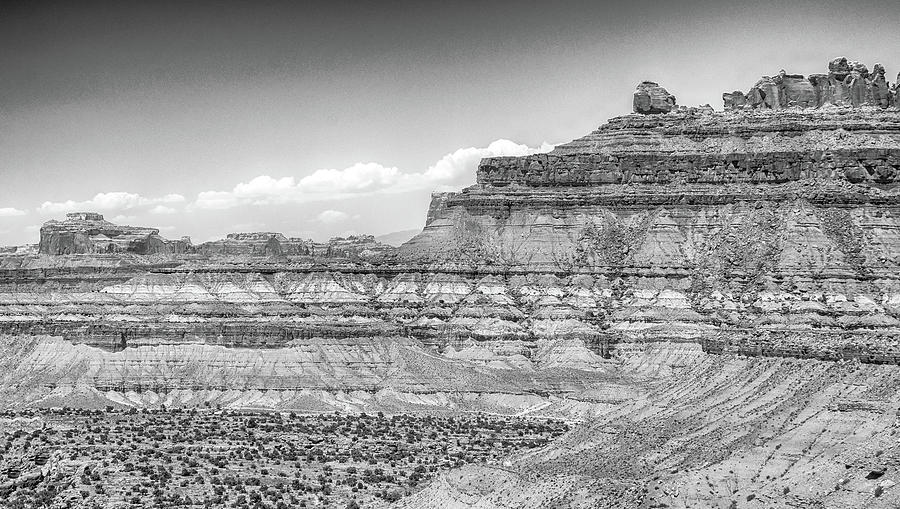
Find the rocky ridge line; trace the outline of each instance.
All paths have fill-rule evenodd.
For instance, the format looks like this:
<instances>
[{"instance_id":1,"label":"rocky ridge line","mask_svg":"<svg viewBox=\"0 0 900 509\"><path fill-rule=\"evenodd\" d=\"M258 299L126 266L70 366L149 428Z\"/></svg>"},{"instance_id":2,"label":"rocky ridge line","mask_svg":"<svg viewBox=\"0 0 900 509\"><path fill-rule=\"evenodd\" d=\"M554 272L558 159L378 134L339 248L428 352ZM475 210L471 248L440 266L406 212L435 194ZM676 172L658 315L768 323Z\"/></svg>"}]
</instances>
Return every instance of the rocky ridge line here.
<instances>
[{"instance_id":1,"label":"rocky ridge line","mask_svg":"<svg viewBox=\"0 0 900 509\"><path fill-rule=\"evenodd\" d=\"M892 85L885 80L885 68L879 63L874 64L871 73L865 64L839 56L828 63L828 73L811 74L808 78L798 74L789 74L782 70L776 76L763 76L746 94L740 91L722 94L725 109L779 109L791 107L821 107L830 105L858 107L863 106L871 106L884 109L900 107L900 73L896 82Z\"/></svg>"}]
</instances>

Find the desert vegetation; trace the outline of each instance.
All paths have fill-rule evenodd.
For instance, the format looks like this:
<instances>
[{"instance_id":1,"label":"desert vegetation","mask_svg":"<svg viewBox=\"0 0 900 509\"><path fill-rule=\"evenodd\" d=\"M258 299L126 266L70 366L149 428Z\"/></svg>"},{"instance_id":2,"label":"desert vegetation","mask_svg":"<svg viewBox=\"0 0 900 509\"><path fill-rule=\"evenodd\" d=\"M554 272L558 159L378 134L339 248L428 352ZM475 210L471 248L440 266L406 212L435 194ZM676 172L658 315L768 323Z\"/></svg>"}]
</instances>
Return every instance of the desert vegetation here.
<instances>
[{"instance_id":1,"label":"desert vegetation","mask_svg":"<svg viewBox=\"0 0 900 509\"><path fill-rule=\"evenodd\" d=\"M452 416L339 414L299 415L295 413L183 409L141 410L108 408L104 410L59 409L0 413L0 498L9 508L61 507L226 507L231 508L346 507L378 507L406 496L441 471L471 463L496 464L515 452L542 446L568 430L565 422L474 414Z\"/></svg>"}]
</instances>

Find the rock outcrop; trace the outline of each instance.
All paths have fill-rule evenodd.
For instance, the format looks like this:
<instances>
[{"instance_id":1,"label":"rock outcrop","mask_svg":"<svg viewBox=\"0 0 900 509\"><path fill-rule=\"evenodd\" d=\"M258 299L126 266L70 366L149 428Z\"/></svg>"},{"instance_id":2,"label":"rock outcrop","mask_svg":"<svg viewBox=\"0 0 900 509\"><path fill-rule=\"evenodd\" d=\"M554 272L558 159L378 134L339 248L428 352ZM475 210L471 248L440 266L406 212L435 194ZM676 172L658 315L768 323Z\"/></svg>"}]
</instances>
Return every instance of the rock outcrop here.
<instances>
[{"instance_id":1,"label":"rock outcrop","mask_svg":"<svg viewBox=\"0 0 900 509\"><path fill-rule=\"evenodd\" d=\"M154 229L116 226L91 213L45 224L38 255L27 249L0 251L0 407L209 406L310 411L470 411L560 417L583 422L556 442L495 464L452 470L401 502L399 507L886 507L897 498L900 361L900 135L897 86L886 82L883 66L868 67L842 58L830 62L827 74L765 76L748 91L723 94L727 111L675 106L674 97L651 81L638 86L634 111L546 154L485 158L479 165L476 184L459 192L434 194L423 232L396 250L363 235L317 243L268 232L236 234L197 246L168 242Z\"/></svg>"},{"instance_id":2,"label":"rock outcrop","mask_svg":"<svg viewBox=\"0 0 900 509\"><path fill-rule=\"evenodd\" d=\"M643 295L669 303L681 302L676 320L672 311L624 311L631 306L614 298L597 324L613 347L658 338L699 341L708 352L734 352L746 355L792 356L898 363L898 317L891 304L900 291L900 259L896 256L900 187L900 111L894 108L854 108L854 79L872 79L865 66L839 59L831 64L829 84L846 83L840 104L820 109L814 85L784 72L746 94L729 94L732 105L747 99L747 107L721 112L681 107L663 115L630 115L612 119L591 134L541 155L485 158L478 168L477 184L458 193L435 195L424 231L401 248L402 258L431 264L464 263L476 268L503 266L508 271L588 275L611 295ZM667 325L658 337L651 326L635 324L636 317ZM875 89L883 100L882 78L874 77ZM764 108L750 106L759 97L771 103Z\"/></svg>"},{"instance_id":3,"label":"rock outcrop","mask_svg":"<svg viewBox=\"0 0 900 509\"><path fill-rule=\"evenodd\" d=\"M181 254L190 251L192 247L189 238L185 237L179 240L171 241L159 236L159 229L116 225L104 219L103 215L92 212L67 213L65 221L52 220L45 223L40 230L39 252L43 254L58 255L69 254L128 253L142 255L171 254Z\"/></svg>"},{"instance_id":4,"label":"rock outcrop","mask_svg":"<svg viewBox=\"0 0 900 509\"><path fill-rule=\"evenodd\" d=\"M900 258L896 255L900 236L900 117L891 87L884 79L885 71L837 58L827 74L806 79L783 72L759 82L749 93L726 94L733 110L676 107L674 97L653 82L642 83L635 96L636 109L645 113L614 118L593 132L542 155L484 158L478 167L477 184L457 193L435 194L424 231L398 249L378 243L372 236L355 236L318 243L269 232L229 234L225 239L198 245L163 240L155 229L117 226L87 212L47 223L41 233L40 256L16 251L0 256L0 331L14 337L61 337L73 344L114 354L135 349L204 347L278 351L298 342L333 342L348 345L371 338L408 338L443 362L463 362L492 369L601 371L627 352L655 343L691 343L711 355L741 355L900 364ZM878 107L854 107L860 97Z\"/></svg>"},{"instance_id":5,"label":"rock outcrop","mask_svg":"<svg viewBox=\"0 0 900 509\"><path fill-rule=\"evenodd\" d=\"M345 258L354 259L373 260L391 256L396 251L395 247L376 241L374 235L353 235L346 237L336 237L332 238L326 243L315 243L312 248L313 254L330 258Z\"/></svg>"},{"instance_id":6,"label":"rock outcrop","mask_svg":"<svg viewBox=\"0 0 900 509\"><path fill-rule=\"evenodd\" d=\"M303 255L311 255L310 242L302 239L288 238L281 233L267 232L255 232L251 233L230 233L222 240L206 242L197 246L197 252L210 255L232 255L258 257L277 257Z\"/></svg>"},{"instance_id":7,"label":"rock outcrop","mask_svg":"<svg viewBox=\"0 0 900 509\"><path fill-rule=\"evenodd\" d=\"M51 220L42 225L38 253L48 255L93 254L162 255L176 258L182 255L197 255L201 258L234 259L311 257L316 258L362 260L389 257L397 248L376 241L373 235L361 235L333 238L326 242L316 242L307 239L291 238L276 232L249 232L228 234L224 239L193 245L189 237L183 237L178 240L169 240L159 235L159 230L155 228L118 225L104 219L103 215L93 212L68 213L63 221ZM28 247L12 247L3 249L0 254L27 254Z\"/></svg>"},{"instance_id":8,"label":"rock outcrop","mask_svg":"<svg viewBox=\"0 0 900 509\"><path fill-rule=\"evenodd\" d=\"M779 109L793 107L821 107L829 105L858 107L865 106L872 106L884 109L898 106L898 97L896 93L896 83L893 88L885 81L885 68L880 64L875 64L871 73L865 64L839 56L828 63L828 73L811 74L807 79L802 75L787 74L783 69L776 76L764 76L745 94L739 91L723 94L723 98L725 109Z\"/></svg>"},{"instance_id":9,"label":"rock outcrop","mask_svg":"<svg viewBox=\"0 0 900 509\"><path fill-rule=\"evenodd\" d=\"M634 94L633 103L634 113L649 114L667 113L675 108L676 100L675 96L669 94L667 90L654 82L649 81L645 81L639 84Z\"/></svg>"},{"instance_id":10,"label":"rock outcrop","mask_svg":"<svg viewBox=\"0 0 900 509\"><path fill-rule=\"evenodd\" d=\"M289 238L280 233L269 232L229 233L225 239L207 242L196 246L194 253L218 259L241 258L275 258L285 260L293 258L365 260L372 260L388 257L395 252L396 248L376 241L373 235L358 235L346 237L335 237L326 242L316 242L307 239Z\"/></svg>"}]
</instances>

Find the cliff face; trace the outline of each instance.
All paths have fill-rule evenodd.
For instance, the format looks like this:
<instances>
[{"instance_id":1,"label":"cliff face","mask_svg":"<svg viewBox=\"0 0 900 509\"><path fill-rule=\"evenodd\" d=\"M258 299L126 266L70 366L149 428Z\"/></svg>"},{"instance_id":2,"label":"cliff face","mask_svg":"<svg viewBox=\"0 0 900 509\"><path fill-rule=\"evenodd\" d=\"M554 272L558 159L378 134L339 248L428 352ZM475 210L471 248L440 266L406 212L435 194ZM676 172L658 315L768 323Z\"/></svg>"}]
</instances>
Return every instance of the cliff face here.
<instances>
[{"instance_id":1,"label":"cliff face","mask_svg":"<svg viewBox=\"0 0 900 509\"><path fill-rule=\"evenodd\" d=\"M229 233L225 239L203 243L197 246L193 252L197 254L221 260L267 257L285 260L297 257L305 257L315 259L373 260L392 255L396 248L376 241L373 235L362 235L345 237L335 237L324 243L305 239L289 238L280 233L267 232Z\"/></svg>"},{"instance_id":2,"label":"cliff face","mask_svg":"<svg viewBox=\"0 0 900 509\"><path fill-rule=\"evenodd\" d=\"M643 82L633 96L636 114L612 119L595 131L545 154L484 159L478 170L477 184L460 192L434 194L424 231L397 250L361 235L318 243L269 232L231 234L225 239L198 245L162 239L156 229L115 226L96 214L76 214L41 229L40 256L27 249L0 250L0 407L207 406L315 411L473 411L560 417L584 422L555 443L506 460L503 465L452 470L402 502L400 507L886 507L899 498L900 452L896 437L900 404L900 122L896 87L885 83L883 70L836 58L825 75L765 77L747 92L725 94L726 112L676 106L674 97L654 82Z\"/></svg>"},{"instance_id":3,"label":"cliff face","mask_svg":"<svg viewBox=\"0 0 900 509\"><path fill-rule=\"evenodd\" d=\"M858 358L866 362L898 362L898 315L893 306L900 293L900 259L897 255L900 224L900 112L896 108L839 101L802 109L790 100L784 107L762 108L749 104L718 113L708 108L674 108L666 114L635 114L612 119L589 135L559 146L548 154L483 159L479 167L477 184L458 193L435 195L424 231L401 248L401 257L438 266L461 263L474 268L494 266L505 270L589 275L614 294L646 296L647 301L665 295L680 299L679 318L661 311L629 310L631 306L612 300L599 325L612 343L682 338L682 322L697 328L693 338L709 352L737 352L750 355L814 357L825 359ZM646 325L637 322L662 323L659 335L644 333ZM638 96L649 94L646 82L636 92L635 109L644 108Z\"/></svg>"},{"instance_id":4,"label":"cliff face","mask_svg":"<svg viewBox=\"0 0 900 509\"><path fill-rule=\"evenodd\" d=\"M197 251L204 254L217 255L241 255L255 257L263 256L268 257L277 257L295 255L306 255L310 254L309 242L299 239L285 237L283 234L270 232L255 232L251 233L232 233L227 235L225 239L207 242L198 246Z\"/></svg>"},{"instance_id":5,"label":"cliff face","mask_svg":"<svg viewBox=\"0 0 900 509\"><path fill-rule=\"evenodd\" d=\"M900 113L896 110L842 109L717 112L687 110L663 115L633 115L617 118L585 137L560 146L548 154L484 159L478 168L478 184L458 193L436 197L424 232L403 247L404 254L413 259L453 259L473 245L479 247L466 257L477 264L496 260L511 264L559 269L575 266L602 267L613 265L594 253L590 241L595 235L627 236L626 242L605 242L601 245L625 251L616 254L616 264L637 266L649 264L693 266L707 246L728 230L730 217L771 212L773 229L783 241L795 241L811 228L833 232L837 225L829 224L836 214L847 218L841 226L857 232L847 237L852 247L833 236L826 240L829 252L866 258L868 267L895 266L889 257L885 261L882 231L894 229L893 214L899 201L895 183L900 176ZM476 258L487 249L493 257Z\"/></svg>"},{"instance_id":6,"label":"cliff face","mask_svg":"<svg viewBox=\"0 0 900 509\"><path fill-rule=\"evenodd\" d=\"M900 95L897 82L891 87L886 80L884 67L880 64L874 64L872 72L861 62L851 61L844 57L838 57L828 63L828 73L815 73L806 78L802 75L788 74L783 70L773 76L763 76L746 94L740 91L722 94L726 109L758 108L767 109L778 109L790 107L820 107L829 105L848 106L855 107L865 105L881 108L896 107L900 106Z\"/></svg>"},{"instance_id":7,"label":"cliff face","mask_svg":"<svg viewBox=\"0 0 900 509\"><path fill-rule=\"evenodd\" d=\"M101 214L89 212L69 213L64 221L49 221L42 226L40 232L39 253L51 255L109 253L131 253L141 255L172 254L182 254L191 250L191 243L189 237L172 242L160 236L159 229L117 225L105 220Z\"/></svg>"},{"instance_id":8,"label":"cliff face","mask_svg":"<svg viewBox=\"0 0 900 509\"><path fill-rule=\"evenodd\" d=\"M378 258L393 254L396 248L377 242L372 235L365 235L333 238L323 243L305 239L289 238L278 232L264 232L230 233L223 239L193 245L189 237L184 237L179 240L169 240L159 235L159 230L154 228L118 225L104 219L102 214L91 212L68 213L63 221L52 220L45 223L40 230L39 254L49 255L91 254L100 255L158 255L176 257L187 254L186 259L197 258L189 255L198 255L202 259L214 258L219 259L313 257L357 260ZM4 248L0 254L26 254L28 249Z\"/></svg>"},{"instance_id":9,"label":"cliff face","mask_svg":"<svg viewBox=\"0 0 900 509\"><path fill-rule=\"evenodd\" d=\"M900 176L900 116L897 87L887 85L880 63L870 73L865 65L841 57L829 63L829 73L807 77L780 72L776 77L765 77L747 92L725 94L725 113L706 108L675 107L675 98L655 83L643 82L634 94L635 114L612 119L586 136L556 147L552 152L521 157L485 158L478 167L477 184L458 193L435 195L424 232L405 246L403 252L411 259L452 260L462 255L472 263L500 262L508 264L566 269L570 266L609 267L608 256L593 256L591 242L599 233L621 266L674 265L693 267L711 242L729 227L726 220L748 208L771 210L780 240L797 241L809 225L828 238L821 247L841 258L865 258L867 267L893 264L883 256L883 233L894 229L892 214L898 204L896 185ZM852 247L833 235L836 226L828 223L838 215L846 216L843 226L855 232L846 237ZM789 217L805 208L800 226ZM822 258L815 269L828 262Z\"/></svg>"},{"instance_id":10,"label":"cliff face","mask_svg":"<svg viewBox=\"0 0 900 509\"><path fill-rule=\"evenodd\" d=\"M0 256L0 332L11 338L30 338L35 352L59 337L96 363L168 355L178 365L186 355L220 355L223 391L241 379L239 391L271 386L271 371L241 367L261 355L295 355L297 345L321 345L319 362L306 357L283 369L295 373L278 387L299 391L318 379L316 361L347 374L315 387L385 390L398 387L395 378L362 375L375 338L387 345L396 339L442 369L483 369L536 377L536 385L502 390L545 395L576 390L578 380L604 376L652 345L686 345L706 354L858 361L876 364L900 364L900 194L900 112L893 105L894 89L883 83L883 68L865 76L857 64L836 62L827 79L836 87L857 73L867 102L845 101L843 91L822 102L819 78L779 75L777 101L758 103L752 97L772 98L776 92L762 88L730 98L725 112L676 106L674 97L656 83L642 82L634 96L636 114L612 119L592 133L543 154L483 159L478 169L477 184L460 192L435 194L424 231L397 250L364 235L318 243L269 232L231 234L225 239L198 245L162 239L156 229L117 226L86 212L44 225L39 256L15 251ZM48 356L34 354L26 370L55 372L47 386L94 384L87 375L68 380ZM143 391L145 382L117 369L104 371L104 390ZM183 383L205 391L209 376L186 380L162 370L154 383L169 391ZM403 385L403 390L425 394L444 389L434 382ZM390 364L377 373L405 373L409 364ZM890 105L875 100L884 89ZM191 361L189 370L206 369Z\"/></svg>"}]
</instances>

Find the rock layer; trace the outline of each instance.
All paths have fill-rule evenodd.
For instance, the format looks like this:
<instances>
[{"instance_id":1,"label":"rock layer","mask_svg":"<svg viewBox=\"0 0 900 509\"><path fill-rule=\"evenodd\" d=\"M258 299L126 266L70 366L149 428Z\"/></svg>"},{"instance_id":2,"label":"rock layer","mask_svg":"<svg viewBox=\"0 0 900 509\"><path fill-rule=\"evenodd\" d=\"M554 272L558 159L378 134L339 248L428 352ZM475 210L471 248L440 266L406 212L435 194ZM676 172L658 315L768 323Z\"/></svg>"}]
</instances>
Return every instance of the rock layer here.
<instances>
[{"instance_id":1,"label":"rock layer","mask_svg":"<svg viewBox=\"0 0 900 509\"><path fill-rule=\"evenodd\" d=\"M451 471L400 505L410 507L887 507L899 497L900 453L896 444L900 353L900 123L896 89L886 82L884 69L836 58L825 75L765 77L747 92L724 94L728 111L676 107L674 97L653 82L641 83L634 97L636 114L612 119L592 133L543 154L483 159L475 185L457 193L434 194L423 232L396 250L363 235L319 244L274 233L235 234L200 246L167 242L153 229L118 227L91 213L44 225L39 255L17 249L0 252L0 407L207 406L314 411L479 411L569 418L584 423L555 443L496 465Z\"/></svg>"},{"instance_id":2,"label":"rock layer","mask_svg":"<svg viewBox=\"0 0 900 509\"><path fill-rule=\"evenodd\" d=\"M141 255L172 254L185 253L191 249L190 239L186 237L176 241L170 241L160 236L159 229L117 225L105 220L101 214L90 212L68 213L64 221L49 221L43 225L40 231L39 253L53 255L101 253L131 253Z\"/></svg>"},{"instance_id":3,"label":"rock layer","mask_svg":"<svg viewBox=\"0 0 900 509\"><path fill-rule=\"evenodd\" d=\"M596 323L613 353L617 344L661 339L699 342L708 352L898 363L898 321L892 303L900 288L900 259L897 255L900 208L900 110L844 106L817 109L812 86L801 77L782 73L763 96L779 99L770 109L743 109L721 112L683 107L658 115L630 115L613 119L590 134L544 154L482 159L477 184L458 193L435 195L424 231L401 248L402 258L439 265L462 262L478 269L501 266L510 271L587 275L614 295ZM870 77L863 65L838 60L832 64L832 78ZM639 305L624 305L619 295L648 295ZM662 295L670 296L667 309L648 303ZM876 75L872 82L879 91L886 86ZM740 102L742 94L731 94L731 102Z\"/></svg>"},{"instance_id":4,"label":"rock layer","mask_svg":"<svg viewBox=\"0 0 900 509\"><path fill-rule=\"evenodd\" d=\"M540 155L485 158L478 167L477 184L458 193L435 194L424 231L397 250L364 235L320 244L269 232L231 234L225 239L195 246L158 238L158 230L115 226L88 212L48 223L42 232L40 256L11 252L0 257L0 331L14 335L58 338L113 354L139 348L193 346L264 350L282 350L297 341L361 342L373 338L409 337L443 360L498 369L539 371L560 368L600 371L634 345L659 342L693 343L711 354L810 358L888 364L900 363L900 260L897 256L900 209L900 116L883 69L836 58L825 77L804 78L782 72L744 93L729 94L732 111L676 107L674 97L653 82L642 83L635 94L636 114L612 119L590 134ZM830 92L834 106L821 107Z\"/></svg>"},{"instance_id":5,"label":"rock layer","mask_svg":"<svg viewBox=\"0 0 900 509\"><path fill-rule=\"evenodd\" d=\"M633 108L635 113L648 114L667 113L675 107L676 100L675 96L669 94L665 88L660 87L656 82L646 81L639 84L634 94L633 103Z\"/></svg>"},{"instance_id":6,"label":"rock layer","mask_svg":"<svg viewBox=\"0 0 900 509\"><path fill-rule=\"evenodd\" d=\"M765 109L779 109L791 107L821 107L830 105L859 107L868 105L884 109L893 106L900 106L900 97L897 93L896 84L891 88L885 79L885 68L880 64L875 64L871 73L865 64L855 61L850 61L845 57L838 57L828 63L828 73L811 74L807 79L802 75L787 74L783 69L776 76L764 76L745 94L739 91L723 94L723 99L726 109L758 108Z\"/></svg>"}]
</instances>

